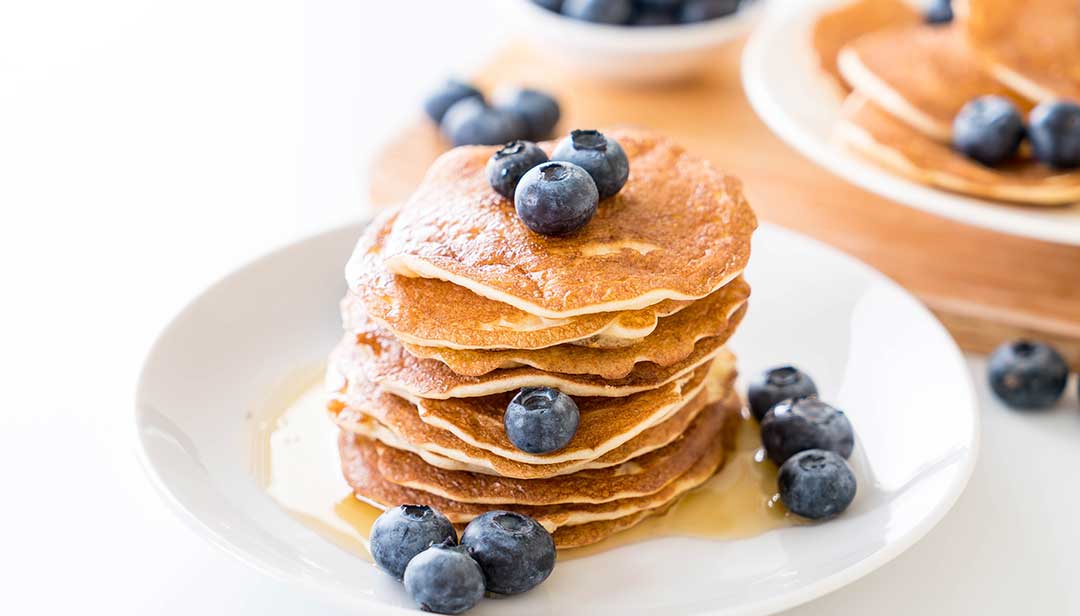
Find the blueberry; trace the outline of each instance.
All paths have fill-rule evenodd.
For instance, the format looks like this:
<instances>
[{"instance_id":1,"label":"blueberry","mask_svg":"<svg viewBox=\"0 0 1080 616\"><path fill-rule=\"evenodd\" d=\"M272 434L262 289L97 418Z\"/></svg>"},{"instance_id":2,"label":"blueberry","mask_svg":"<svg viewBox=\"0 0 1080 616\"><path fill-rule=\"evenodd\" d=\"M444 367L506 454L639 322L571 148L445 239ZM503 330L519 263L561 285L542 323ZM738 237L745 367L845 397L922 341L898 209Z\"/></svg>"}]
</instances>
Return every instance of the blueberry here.
<instances>
[{"instance_id":1,"label":"blueberry","mask_svg":"<svg viewBox=\"0 0 1080 616\"><path fill-rule=\"evenodd\" d=\"M422 610L444 614L460 614L472 608L483 598L485 590L484 575L478 563L470 556L465 548L447 543L432 546L423 551L409 562L404 574L405 589Z\"/></svg>"},{"instance_id":2,"label":"blueberry","mask_svg":"<svg viewBox=\"0 0 1080 616\"><path fill-rule=\"evenodd\" d=\"M1080 166L1080 105L1067 101L1047 101L1036 106L1029 116L1028 135L1035 157L1052 168L1069 169Z\"/></svg>"},{"instance_id":3,"label":"blueberry","mask_svg":"<svg viewBox=\"0 0 1080 616\"><path fill-rule=\"evenodd\" d=\"M495 191L505 197L512 199L517 185L524 174L534 167L548 161L546 153L534 143L521 140L516 140L506 144L494 153L487 163L486 172L490 184Z\"/></svg>"},{"instance_id":4,"label":"blueberry","mask_svg":"<svg viewBox=\"0 0 1080 616\"><path fill-rule=\"evenodd\" d=\"M591 22L618 25L627 23L631 18L633 11L633 3L629 0L563 0L562 13L568 17Z\"/></svg>"},{"instance_id":5,"label":"blueberry","mask_svg":"<svg viewBox=\"0 0 1080 616\"><path fill-rule=\"evenodd\" d=\"M579 421L579 409L571 397L555 389L548 387L525 387L510 402L504 415L504 426L508 438L517 448L528 453L541 454L556 451L566 446L576 433Z\"/></svg>"},{"instance_id":6,"label":"blueberry","mask_svg":"<svg viewBox=\"0 0 1080 616\"><path fill-rule=\"evenodd\" d=\"M783 400L817 395L818 391L814 381L805 373L792 365L783 365L766 370L750 383L748 390L748 399L753 416L760 421L775 404Z\"/></svg>"},{"instance_id":7,"label":"blueberry","mask_svg":"<svg viewBox=\"0 0 1080 616\"><path fill-rule=\"evenodd\" d=\"M467 98L452 105L443 118L441 125L442 132L455 146L468 145L494 145L508 142L523 136L526 130L518 117L501 110L489 107L481 99Z\"/></svg>"},{"instance_id":8,"label":"blueberry","mask_svg":"<svg viewBox=\"0 0 1080 616\"><path fill-rule=\"evenodd\" d=\"M556 12L560 11L564 0L532 0L533 4L535 4L541 7L550 11Z\"/></svg>"},{"instance_id":9,"label":"blueberry","mask_svg":"<svg viewBox=\"0 0 1080 616\"><path fill-rule=\"evenodd\" d=\"M373 524L370 535L370 550L375 563L385 571L400 580L410 560L433 544L440 544L447 541L451 544L456 543L456 531L448 519L437 511L427 506L417 505L402 505L382 513Z\"/></svg>"},{"instance_id":10,"label":"blueberry","mask_svg":"<svg viewBox=\"0 0 1080 616\"><path fill-rule=\"evenodd\" d=\"M679 20L684 23L690 23L706 21L731 15L739 9L740 0L690 0L684 3L679 13Z\"/></svg>"},{"instance_id":11,"label":"blueberry","mask_svg":"<svg viewBox=\"0 0 1080 616\"><path fill-rule=\"evenodd\" d=\"M596 184L585 170L571 163L551 161L532 168L519 181L514 196L516 212L527 227L537 233L552 236L568 235L584 227L596 212L599 197Z\"/></svg>"},{"instance_id":12,"label":"blueberry","mask_svg":"<svg viewBox=\"0 0 1080 616\"><path fill-rule=\"evenodd\" d=\"M525 125L526 131L524 138L535 141L544 139L550 136L560 117L561 112L557 101L551 96L541 91L530 89L513 89L497 93L495 104L496 108L515 115Z\"/></svg>"},{"instance_id":13,"label":"blueberry","mask_svg":"<svg viewBox=\"0 0 1080 616\"><path fill-rule=\"evenodd\" d=\"M977 98L967 103L956 116L953 123L953 147L973 159L987 166L994 166L1012 157L1016 152L1024 135L1024 125L1020 114L1012 103L1004 97L991 95Z\"/></svg>"},{"instance_id":14,"label":"blueberry","mask_svg":"<svg viewBox=\"0 0 1080 616\"><path fill-rule=\"evenodd\" d=\"M856 480L850 467L845 460L834 452L822 450L807 450L792 456L779 468L778 485L781 500L789 510L803 517L816 520L824 520L842 513L854 499L856 492Z\"/></svg>"},{"instance_id":15,"label":"blueberry","mask_svg":"<svg viewBox=\"0 0 1080 616\"><path fill-rule=\"evenodd\" d=\"M631 22L631 25L644 27L655 26L665 26L677 23L676 17L672 11L660 9L642 9L637 11Z\"/></svg>"},{"instance_id":16,"label":"blueberry","mask_svg":"<svg viewBox=\"0 0 1080 616\"><path fill-rule=\"evenodd\" d=\"M925 23L930 24L946 24L952 22L954 16L951 4L951 0L931 0L930 4L923 15Z\"/></svg>"},{"instance_id":17,"label":"blueberry","mask_svg":"<svg viewBox=\"0 0 1080 616\"><path fill-rule=\"evenodd\" d=\"M1068 377L1068 366L1060 354L1046 344L1024 340L1018 340L1001 345L989 356L988 369L990 385L997 396L1008 406L1017 409L1041 409L1053 406L1061 396L1066 386Z\"/></svg>"},{"instance_id":18,"label":"blueberry","mask_svg":"<svg viewBox=\"0 0 1080 616\"><path fill-rule=\"evenodd\" d=\"M854 434L851 424L843 412L815 397L783 401L773 406L761 421L761 435L763 444L769 457L779 464L801 451L819 449L832 451L845 458L849 457L854 447Z\"/></svg>"},{"instance_id":19,"label":"blueberry","mask_svg":"<svg viewBox=\"0 0 1080 616\"><path fill-rule=\"evenodd\" d=\"M490 511L472 520L463 531L461 543L480 566L485 578L487 591L506 595L522 593L531 589L547 579L554 568L556 553L553 537L537 522L528 516L506 511Z\"/></svg>"},{"instance_id":20,"label":"blueberry","mask_svg":"<svg viewBox=\"0 0 1080 616\"><path fill-rule=\"evenodd\" d=\"M480 91L470 84L451 79L446 81L440 88L430 94L425 100L423 106L425 112L436 124L441 123L449 108L461 100L472 98L482 101L483 97Z\"/></svg>"},{"instance_id":21,"label":"blueberry","mask_svg":"<svg viewBox=\"0 0 1080 616\"><path fill-rule=\"evenodd\" d=\"M629 172L629 163L626 155L618 142L607 138L597 130L573 130L571 135L560 142L553 152L550 159L569 162L584 168L595 181L601 200L614 195L626 184Z\"/></svg>"}]
</instances>

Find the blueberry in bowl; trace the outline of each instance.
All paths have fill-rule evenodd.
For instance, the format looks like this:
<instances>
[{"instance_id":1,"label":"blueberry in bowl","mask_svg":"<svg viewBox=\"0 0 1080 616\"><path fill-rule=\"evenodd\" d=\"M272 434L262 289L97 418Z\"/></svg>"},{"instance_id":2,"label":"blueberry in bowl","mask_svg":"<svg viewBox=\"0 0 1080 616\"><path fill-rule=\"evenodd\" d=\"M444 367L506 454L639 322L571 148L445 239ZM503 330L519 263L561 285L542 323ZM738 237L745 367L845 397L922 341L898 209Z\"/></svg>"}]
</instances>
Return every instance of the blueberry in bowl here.
<instances>
[{"instance_id":1,"label":"blueberry in bowl","mask_svg":"<svg viewBox=\"0 0 1080 616\"><path fill-rule=\"evenodd\" d=\"M1045 409L1053 406L1061 397L1067 384L1069 368L1063 357L1049 345L1029 340L1019 340L1002 344L988 358L988 376L991 387L998 398L1011 408L1023 410Z\"/></svg>"},{"instance_id":2,"label":"blueberry in bowl","mask_svg":"<svg viewBox=\"0 0 1080 616\"><path fill-rule=\"evenodd\" d=\"M479 565L484 575L487 591L505 595L518 594L529 590L541 583L551 574L555 564L556 551L554 541L550 533L531 517L513 512L497 510L482 514L469 522L462 534L461 544Z\"/></svg>"},{"instance_id":3,"label":"blueberry in bowl","mask_svg":"<svg viewBox=\"0 0 1080 616\"><path fill-rule=\"evenodd\" d=\"M760 422L768 411L777 403L787 399L808 397L817 395L818 391L816 385L809 375L792 365L781 365L765 370L751 381L748 390L748 400L752 414Z\"/></svg>"},{"instance_id":4,"label":"blueberry in bowl","mask_svg":"<svg viewBox=\"0 0 1080 616\"><path fill-rule=\"evenodd\" d=\"M828 450L848 459L854 447L854 432L850 422L842 411L815 397L784 400L772 407L761 420L761 434L763 445L769 457L779 465L798 453L809 449Z\"/></svg>"},{"instance_id":5,"label":"blueberry in bowl","mask_svg":"<svg viewBox=\"0 0 1080 616\"><path fill-rule=\"evenodd\" d=\"M370 533L370 550L375 563L382 569L396 578L401 579L410 560L433 544L456 543L456 532L452 524L444 515L428 506L404 504L386 511L375 520Z\"/></svg>"}]
</instances>

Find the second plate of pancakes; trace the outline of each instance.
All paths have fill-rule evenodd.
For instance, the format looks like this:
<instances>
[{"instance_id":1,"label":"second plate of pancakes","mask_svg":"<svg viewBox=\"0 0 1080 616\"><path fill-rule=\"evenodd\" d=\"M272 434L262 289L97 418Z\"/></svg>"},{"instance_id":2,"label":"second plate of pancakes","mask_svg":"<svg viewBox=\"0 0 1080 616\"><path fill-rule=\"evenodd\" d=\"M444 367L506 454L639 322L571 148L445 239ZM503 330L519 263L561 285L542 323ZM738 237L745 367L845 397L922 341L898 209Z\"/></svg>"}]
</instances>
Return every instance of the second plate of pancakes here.
<instances>
[{"instance_id":1,"label":"second plate of pancakes","mask_svg":"<svg viewBox=\"0 0 1080 616\"><path fill-rule=\"evenodd\" d=\"M753 287L752 304L730 344L743 376L790 361L812 373L821 391L850 415L859 439L854 461L860 484L855 503L842 517L823 524L786 527L739 539L718 539L689 534L659 535L597 547L588 554L559 561L549 581L525 595L480 603L473 614L765 614L797 605L840 587L872 571L914 544L946 514L964 487L976 460L978 424L970 374L955 344L931 314L905 291L866 265L798 234L764 224L756 234L745 278ZM137 396L136 420L143 461L166 500L198 534L266 573L348 607L344 613L416 613L401 586L355 553L347 552L286 510L267 493L264 441L258 436L279 417L273 394L300 368L323 365L326 350L342 339L336 311L344 289L340 271L364 226L350 225L289 244L232 273L193 300L160 335L144 365ZM455 498L470 498L448 479L454 472L436 473L392 447L349 448L344 454L357 470L379 463L398 485L411 484ZM591 337L594 326L608 336L631 335L654 326L651 315L628 315L613 326L608 318L572 334ZM626 398L620 416L629 417L665 407L663 390ZM455 424L457 401L433 397L423 410L447 425ZM560 500L545 493L537 502L545 522L557 527L565 516L595 515L597 510L555 511L540 503ZM470 370L488 361L522 361L519 350L509 357L468 354L445 357ZM325 443L326 475L311 474L311 484L341 479L336 449ZM658 471L679 465L679 447L642 459ZM530 469L495 456L476 456L477 463L499 464L503 475L519 474ZM416 422L396 426L415 443L428 431ZM394 426L394 404L370 409ZM497 499L509 485L492 481L483 494ZM409 329L434 338L452 335L432 325L432 330ZM684 382L689 392L704 375L689 375ZM686 449L695 447L695 429L687 427ZM576 497L603 501L607 496L584 491ZM597 447L609 438L603 429L595 431ZM729 370L725 355L713 363L722 372ZM547 365L551 358L535 354L528 361ZM391 488L381 483L362 487L370 492ZM469 438L485 441L482 425ZM352 478L357 485L372 478L362 473ZM596 411L602 415L605 402L596 399ZM330 424L319 409L318 425ZM606 487L622 489L615 477ZM638 438L667 439L661 433Z\"/></svg>"},{"instance_id":2,"label":"second plate of pancakes","mask_svg":"<svg viewBox=\"0 0 1080 616\"><path fill-rule=\"evenodd\" d=\"M1054 206L1020 205L946 191L905 177L881 166L839 143L836 129L844 113L852 113L852 100L844 110L844 95L821 69L813 48L812 30L821 14L846 4L845 0L776 0L749 42L743 55L742 74L747 95L756 112L775 133L800 152L826 169L863 188L906 205L969 224L1005 233L1065 244L1080 245L1080 204ZM932 127L933 113L927 113L921 124ZM902 49L896 49L897 58L908 57ZM951 164L965 161L949 159Z\"/></svg>"}]
</instances>

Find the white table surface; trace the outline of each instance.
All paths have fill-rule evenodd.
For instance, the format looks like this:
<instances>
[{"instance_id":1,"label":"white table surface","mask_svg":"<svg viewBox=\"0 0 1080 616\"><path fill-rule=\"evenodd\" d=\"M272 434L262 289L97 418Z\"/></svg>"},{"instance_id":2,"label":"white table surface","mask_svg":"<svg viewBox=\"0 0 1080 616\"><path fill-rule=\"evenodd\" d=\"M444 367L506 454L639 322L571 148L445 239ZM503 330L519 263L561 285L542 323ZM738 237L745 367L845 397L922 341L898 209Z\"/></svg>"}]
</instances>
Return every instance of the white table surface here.
<instances>
[{"instance_id":1,"label":"white table surface","mask_svg":"<svg viewBox=\"0 0 1080 616\"><path fill-rule=\"evenodd\" d=\"M421 91L449 70L471 65L504 36L485 2L314 0L304 3L254 1L41 0L0 3L0 276L0 364L4 394L0 416L0 607L10 614L339 614L343 612L265 577L196 537L161 504L135 460L132 399L139 364L156 332L190 295L246 259L287 238L363 214L364 168L375 144L415 111ZM952 512L918 545L876 573L794 612L811 615L1080 613L1077 558L1080 549L1080 416L1074 382L1059 409L1033 417L1010 412L993 400L985 386L983 360L969 359L982 402L983 452L971 484Z\"/></svg>"}]
</instances>

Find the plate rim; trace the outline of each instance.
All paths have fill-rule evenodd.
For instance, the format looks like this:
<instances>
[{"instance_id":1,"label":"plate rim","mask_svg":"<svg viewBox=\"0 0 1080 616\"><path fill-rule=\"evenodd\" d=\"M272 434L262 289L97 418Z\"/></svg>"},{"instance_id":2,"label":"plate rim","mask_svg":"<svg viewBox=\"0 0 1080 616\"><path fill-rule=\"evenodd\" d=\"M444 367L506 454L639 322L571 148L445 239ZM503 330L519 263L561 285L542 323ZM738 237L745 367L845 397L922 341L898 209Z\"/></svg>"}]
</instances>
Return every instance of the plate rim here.
<instances>
[{"instance_id":1,"label":"plate rim","mask_svg":"<svg viewBox=\"0 0 1080 616\"><path fill-rule=\"evenodd\" d=\"M801 123L789 113L783 103L771 95L765 63L770 53L770 42L784 33L801 34L802 22L829 7L839 4L841 0L824 0L797 2L774 0L747 42L739 62L742 85L751 106L757 115L775 135L812 162L853 185L899 204L972 226L1014 236L1069 246L1080 246L1080 219L1074 224L1065 224L1024 214L1025 208L1053 211L1053 206L1029 206L979 199L942 190L921 184L887 171L853 155L829 140L822 140L803 128ZM821 79L821 88L827 83Z\"/></svg>"},{"instance_id":2,"label":"plate rim","mask_svg":"<svg viewBox=\"0 0 1080 616\"><path fill-rule=\"evenodd\" d=\"M373 219L367 216L326 226L271 246L212 279L174 312L159 329L140 363L133 401L131 432L137 461L147 479L169 510L197 535L223 552L271 578L288 584L299 590L315 593L332 604L345 608L367 607L389 614L416 614L415 609L386 604L373 597L358 596L312 578L291 574L263 561L208 524L197 512L182 502L151 457L143 429L142 410L148 370L167 336L179 322L209 294L267 260L273 259L304 244L329 236L352 231L357 236ZM861 561L820 580L757 602L692 612L703 615L749 616L770 614L795 607L838 590L878 569L909 549L925 537L951 510L968 485L977 463L981 446L981 419L977 396L961 350L942 324L918 299L888 276L857 258L808 235L764 221L761 227L805 240L820 250L842 259L915 300L916 307L928 316L950 346L951 355L963 365L966 377L962 384L971 402L972 438L958 473L941 500L900 540L891 542Z\"/></svg>"}]
</instances>

